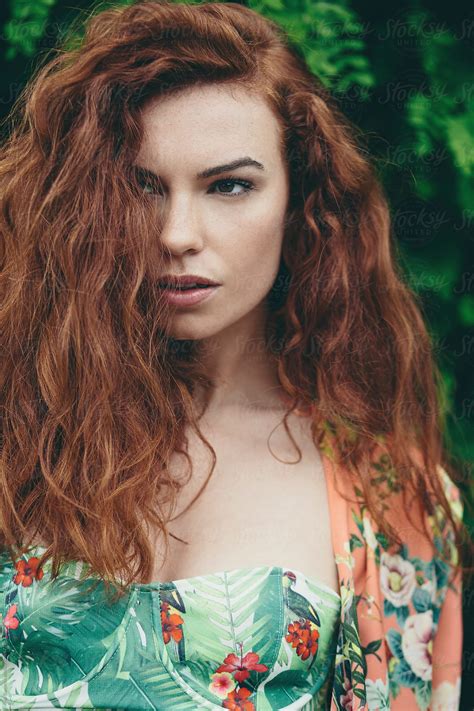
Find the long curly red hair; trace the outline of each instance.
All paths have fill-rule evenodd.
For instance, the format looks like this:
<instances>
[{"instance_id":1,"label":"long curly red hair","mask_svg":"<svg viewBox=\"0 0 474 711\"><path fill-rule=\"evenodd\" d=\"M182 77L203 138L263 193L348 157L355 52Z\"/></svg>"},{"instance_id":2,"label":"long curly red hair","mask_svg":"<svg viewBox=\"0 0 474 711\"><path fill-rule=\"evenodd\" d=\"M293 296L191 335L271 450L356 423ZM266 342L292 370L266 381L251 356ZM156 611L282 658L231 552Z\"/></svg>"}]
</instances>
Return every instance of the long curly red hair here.
<instances>
[{"instance_id":1,"label":"long curly red hair","mask_svg":"<svg viewBox=\"0 0 474 711\"><path fill-rule=\"evenodd\" d=\"M270 306L265 338L270 356L276 359L280 382L288 397L288 413L298 406L311 417L315 445L330 430L337 458L354 476L372 515L388 538L401 544L398 532L385 520L370 465L374 449L383 441L407 496L429 508L428 483L454 531L459 551L467 537L461 521L455 518L436 471L441 464L455 482L458 475L443 446L444 418L442 383L419 304L399 270L387 199L357 133L281 27L248 8L233 3L181 4L152 1L108 9L88 18L82 40L60 51L37 70L13 109L14 121L0 158L1 212L2 448L0 478L0 544L15 560L38 535L49 544L39 564L51 557L53 578L64 560L82 559L108 584L116 584L119 570L125 585L150 579L154 559L145 524L149 523L168 536L160 505L175 500L184 482L170 476L169 461L175 451L187 455L185 428L190 425L215 456L215 451L201 432L192 405L197 382L208 392L212 384L199 364L199 344L167 338L168 313L149 269L149 251L159 236L161 224L151 197L144 194L132 166L143 136L141 113L148 100L202 83L231 83L259 93L277 115L281 129L281 147L290 170L291 186L280 270L267 300Z\"/></svg>"}]
</instances>

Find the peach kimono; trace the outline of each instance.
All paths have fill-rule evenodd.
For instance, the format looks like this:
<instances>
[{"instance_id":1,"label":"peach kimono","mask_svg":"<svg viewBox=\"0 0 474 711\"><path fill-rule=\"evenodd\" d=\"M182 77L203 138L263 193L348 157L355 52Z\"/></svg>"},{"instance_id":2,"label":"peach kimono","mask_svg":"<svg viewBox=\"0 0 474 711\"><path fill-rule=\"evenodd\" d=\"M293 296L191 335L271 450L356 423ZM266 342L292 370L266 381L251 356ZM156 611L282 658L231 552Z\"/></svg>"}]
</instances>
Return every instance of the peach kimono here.
<instances>
[{"instance_id":1,"label":"peach kimono","mask_svg":"<svg viewBox=\"0 0 474 711\"><path fill-rule=\"evenodd\" d=\"M370 461L374 471L374 485L381 486L388 496L390 519L399 532L404 544L396 550L389 549L384 535L379 533L362 499L362 493L335 465L329 435L321 446L328 490L332 538L338 573L342 604L330 710L335 711L419 711L458 711L460 695L462 644L462 582L459 573L451 580L449 566L439 557L434 557L428 543L409 523L401 505L401 495L396 485L396 473L382 446ZM453 543L453 532L438 505L433 516L426 516L438 550L445 550L453 562L457 560L457 551ZM439 465L438 471L455 517L462 519L463 510L459 489ZM334 479L337 475L337 487L358 503L349 504L337 491Z\"/></svg>"}]
</instances>

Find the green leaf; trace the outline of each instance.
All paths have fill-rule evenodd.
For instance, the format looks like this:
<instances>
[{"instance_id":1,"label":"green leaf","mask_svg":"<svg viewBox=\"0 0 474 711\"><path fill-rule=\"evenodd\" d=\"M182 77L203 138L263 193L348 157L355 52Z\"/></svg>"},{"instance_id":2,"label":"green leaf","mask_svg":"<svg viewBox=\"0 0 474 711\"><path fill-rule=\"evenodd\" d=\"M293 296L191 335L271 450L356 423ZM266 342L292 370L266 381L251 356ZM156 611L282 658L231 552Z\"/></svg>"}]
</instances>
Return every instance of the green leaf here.
<instances>
[{"instance_id":1,"label":"green leaf","mask_svg":"<svg viewBox=\"0 0 474 711\"><path fill-rule=\"evenodd\" d=\"M350 550L353 551L355 547L356 548L363 548L364 544L355 534L351 534L349 545L350 546Z\"/></svg>"},{"instance_id":2,"label":"green leaf","mask_svg":"<svg viewBox=\"0 0 474 711\"><path fill-rule=\"evenodd\" d=\"M353 672L353 677L356 682L360 684L364 684L365 683L365 679L364 675L360 672L356 670L356 671Z\"/></svg>"},{"instance_id":3,"label":"green leaf","mask_svg":"<svg viewBox=\"0 0 474 711\"><path fill-rule=\"evenodd\" d=\"M363 26L354 10L342 4L319 2L294 3L289 1L281 3L280 0L249 0L249 7L281 24L293 41L300 45L310 69L322 82L336 93L342 93L352 86L369 87L374 85L375 79L367 56L365 40L362 36Z\"/></svg>"},{"instance_id":4,"label":"green leaf","mask_svg":"<svg viewBox=\"0 0 474 711\"><path fill-rule=\"evenodd\" d=\"M380 638L379 640L375 640L371 642L365 647L364 646L363 650L366 655L373 653L375 653L380 648L382 641Z\"/></svg>"},{"instance_id":5,"label":"green leaf","mask_svg":"<svg viewBox=\"0 0 474 711\"><path fill-rule=\"evenodd\" d=\"M36 2L29 2L29 0L16 0L12 3L11 10L11 17L5 24L3 28L3 34L9 45L6 50L5 57L9 61L15 58L19 52L27 57L33 56L36 51L37 45L46 30L48 18L52 8L55 4L57 0L36 0Z\"/></svg>"},{"instance_id":6,"label":"green leaf","mask_svg":"<svg viewBox=\"0 0 474 711\"><path fill-rule=\"evenodd\" d=\"M458 305L458 309L460 320L462 324L469 327L474 325L474 296L471 294L464 294L460 299Z\"/></svg>"},{"instance_id":7,"label":"green leaf","mask_svg":"<svg viewBox=\"0 0 474 711\"><path fill-rule=\"evenodd\" d=\"M426 683L422 685L418 685L415 689L415 695L418 707L422 711L427 711L429 708L431 700L431 683Z\"/></svg>"},{"instance_id":8,"label":"green leaf","mask_svg":"<svg viewBox=\"0 0 474 711\"><path fill-rule=\"evenodd\" d=\"M275 11L281 11L285 9L284 3L280 0L264 0L263 5L263 6Z\"/></svg>"},{"instance_id":9,"label":"green leaf","mask_svg":"<svg viewBox=\"0 0 474 711\"><path fill-rule=\"evenodd\" d=\"M473 147L474 125L474 104L471 110L460 115L446 117L445 122L445 127L448 144L451 150L453 157L454 166L460 170L464 175L468 177L472 175L474 171L474 152Z\"/></svg>"}]
</instances>

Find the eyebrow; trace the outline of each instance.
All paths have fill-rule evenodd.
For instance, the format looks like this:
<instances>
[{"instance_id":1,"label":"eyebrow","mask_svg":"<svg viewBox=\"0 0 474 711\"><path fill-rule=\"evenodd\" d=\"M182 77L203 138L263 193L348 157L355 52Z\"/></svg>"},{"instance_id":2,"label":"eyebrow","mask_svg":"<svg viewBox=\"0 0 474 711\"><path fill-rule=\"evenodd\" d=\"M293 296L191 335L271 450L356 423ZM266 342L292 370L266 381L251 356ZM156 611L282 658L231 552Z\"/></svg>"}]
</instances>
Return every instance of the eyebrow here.
<instances>
[{"instance_id":1,"label":"eyebrow","mask_svg":"<svg viewBox=\"0 0 474 711\"><path fill-rule=\"evenodd\" d=\"M202 179L216 175L242 167L254 167L260 170L265 170L263 164L249 157L242 157L231 162L209 168L196 174L196 179ZM139 166L134 166L142 172L158 177L154 172L149 169L143 168Z\"/></svg>"},{"instance_id":2,"label":"eyebrow","mask_svg":"<svg viewBox=\"0 0 474 711\"><path fill-rule=\"evenodd\" d=\"M264 170L264 166L259 162L249 157L242 157L244 158L237 159L229 163L216 166L205 170L197 174L197 179L205 178L242 167L252 166L257 168L260 170Z\"/></svg>"}]
</instances>

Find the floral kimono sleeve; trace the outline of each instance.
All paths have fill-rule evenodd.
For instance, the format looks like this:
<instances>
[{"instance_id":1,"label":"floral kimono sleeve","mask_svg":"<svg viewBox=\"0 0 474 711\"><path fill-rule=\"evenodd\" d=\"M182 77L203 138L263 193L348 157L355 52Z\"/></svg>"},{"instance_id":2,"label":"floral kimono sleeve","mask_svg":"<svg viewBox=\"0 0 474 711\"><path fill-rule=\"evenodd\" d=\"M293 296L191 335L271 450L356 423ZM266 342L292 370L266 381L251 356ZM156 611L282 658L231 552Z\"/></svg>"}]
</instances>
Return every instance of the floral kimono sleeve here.
<instances>
[{"instance_id":1,"label":"floral kimono sleeve","mask_svg":"<svg viewBox=\"0 0 474 711\"><path fill-rule=\"evenodd\" d=\"M459 571L446 582L439 618L433 644L432 667L432 711L458 711L461 688L463 627L462 606L462 577ZM454 485L442 468L440 472L444 481L445 489L455 517L462 521L463 509L459 488ZM451 548L451 560L457 560L457 552L454 546L454 538L451 531L444 535L445 545ZM442 537L442 532L438 529L437 535Z\"/></svg>"},{"instance_id":2,"label":"floral kimono sleeve","mask_svg":"<svg viewBox=\"0 0 474 711\"><path fill-rule=\"evenodd\" d=\"M396 473L390 471L390 461L383 456L379 462L383 476L393 477L394 492L392 513L402 535L403 544L396 552L387 546L384 536L372 530L368 515L362 506L361 533L369 548L367 570L371 573L367 578L364 590L360 590L359 620L362 647L373 644L375 627L369 623L372 616L381 618L380 637L374 638L384 646L386 657L380 655L381 663L373 656L369 658L366 684L368 709L386 708L392 711L458 711L460 694L462 642L462 588L459 574L453 579L451 567L441 559L441 551L454 564L458 558L454 542L454 534L439 504L435 504L435 515L427 517L434 544L440 555L434 555L427 541L413 528L398 505L400 500L396 493ZM455 517L462 518L460 492L442 468L438 467L440 478ZM385 661L387 665L384 676L383 669Z\"/></svg>"},{"instance_id":3,"label":"floral kimono sleeve","mask_svg":"<svg viewBox=\"0 0 474 711\"><path fill-rule=\"evenodd\" d=\"M452 578L452 568L441 557L441 551L453 563L457 563L457 552L454 542L454 533L439 504L435 504L434 515L425 517L434 547L440 554L435 554L430 542L416 530L408 519L403 503L399 478L389 455L383 448L372 459L374 486L378 487L388 506L388 517L400 534L402 545L390 544L371 516L358 488L347 487L353 498L352 503L344 504L331 483L329 489L334 515L338 525L334 527L333 538L342 596L341 624L337 652L331 711L458 711L460 694L462 633L462 588L459 574ZM438 466L438 472L455 518L461 521L463 512L459 490L442 468ZM344 480L344 472L334 470L335 475Z\"/></svg>"}]
</instances>

